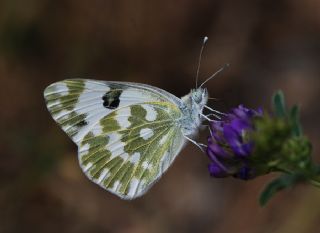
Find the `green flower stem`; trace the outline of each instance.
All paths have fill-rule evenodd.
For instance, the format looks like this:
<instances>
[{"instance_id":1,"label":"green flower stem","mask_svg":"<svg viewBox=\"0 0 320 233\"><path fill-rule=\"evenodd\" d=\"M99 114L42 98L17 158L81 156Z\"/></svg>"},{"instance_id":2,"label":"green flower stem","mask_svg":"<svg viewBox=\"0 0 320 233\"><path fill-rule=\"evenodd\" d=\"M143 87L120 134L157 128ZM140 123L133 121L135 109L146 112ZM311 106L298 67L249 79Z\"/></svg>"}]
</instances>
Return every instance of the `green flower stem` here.
<instances>
[{"instance_id":1,"label":"green flower stem","mask_svg":"<svg viewBox=\"0 0 320 233\"><path fill-rule=\"evenodd\" d=\"M319 175L310 177L310 175L304 175L305 179L312 185L318 188L320 188L320 177ZM278 172L282 172L288 175L295 175L296 173L289 170L287 170L283 168L279 169L277 169Z\"/></svg>"}]
</instances>

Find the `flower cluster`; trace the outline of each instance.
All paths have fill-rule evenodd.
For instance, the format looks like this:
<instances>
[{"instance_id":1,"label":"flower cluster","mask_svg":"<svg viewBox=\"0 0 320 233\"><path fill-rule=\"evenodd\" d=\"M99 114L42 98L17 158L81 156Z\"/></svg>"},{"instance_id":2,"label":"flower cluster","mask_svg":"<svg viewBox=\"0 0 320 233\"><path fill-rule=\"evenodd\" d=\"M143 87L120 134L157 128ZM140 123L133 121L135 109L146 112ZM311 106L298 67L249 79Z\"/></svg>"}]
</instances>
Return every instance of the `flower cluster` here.
<instances>
[{"instance_id":1,"label":"flower cluster","mask_svg":"<svg viewBox=\"0 0 320 233\"><path fill-rule=\"evenodd\" d=\"M259 176L264 175L270 172L279 172L283 174L271 182L267 186L260 198L260 204L263 205L278 191L294 185L299 182L304 181L320 188L320 166L314 163L311 156L312 149L311 144L307 138L303 135L299 118L299 110L297 106L287 109L285 103L283 93L280 91L273 96L273 111L269 113L261 109L256 110L247 108L241 105L233 109L228 113L223 116L221 120L210 122L210 134L207 145L207 154L211 162L208 167L210 175L217 178L232 177L244 180L249 180Z\"/></svg>"}]
</instances>

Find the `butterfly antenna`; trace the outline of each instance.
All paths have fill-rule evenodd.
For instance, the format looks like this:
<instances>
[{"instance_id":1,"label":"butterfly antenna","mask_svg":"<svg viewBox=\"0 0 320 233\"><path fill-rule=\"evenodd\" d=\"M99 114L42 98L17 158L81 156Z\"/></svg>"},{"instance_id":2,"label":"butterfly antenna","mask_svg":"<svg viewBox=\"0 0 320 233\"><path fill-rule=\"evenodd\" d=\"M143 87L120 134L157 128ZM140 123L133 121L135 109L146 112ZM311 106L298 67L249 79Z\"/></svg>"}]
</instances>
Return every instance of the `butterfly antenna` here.
<instances>
[{"instance_id":1,"label":"butterfly antenna","mask_svg":"<svg viewBox=\"0 0 320 233\"><path fill-rule=\"evenodd\" d=\"M205 45L208 39L208 38L206 35L203 40L203 41L200 52L198 62L196 74L196 89L198 85L198 80L200 68L201 63L202 55L204 48Z\"/></svg>"},{"instance_id":2,"label":"butterfly antenna","mask_svg":"<svg viewBox=\"0 0 320 233\"><path fill-rule=\"evenodd\" d=\"M200 88L206 83L218 74L220 73L225 69L230 66L228 63L226 64L213 74L203 82L200 86Z\"/></svg>"}]
</instances>

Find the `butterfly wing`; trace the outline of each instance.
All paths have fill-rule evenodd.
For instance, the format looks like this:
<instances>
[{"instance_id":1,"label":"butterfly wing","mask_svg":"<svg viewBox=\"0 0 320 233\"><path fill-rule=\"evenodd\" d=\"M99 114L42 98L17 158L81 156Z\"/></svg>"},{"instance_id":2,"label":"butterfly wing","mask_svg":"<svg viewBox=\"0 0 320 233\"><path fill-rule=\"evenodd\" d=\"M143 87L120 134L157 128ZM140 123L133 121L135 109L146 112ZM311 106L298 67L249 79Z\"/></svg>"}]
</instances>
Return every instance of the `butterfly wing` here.
<instances>
[{"instance_id":1,"label":"butterfly wing","mask_svg":"<svg viewBox=\"0 0 320 233\"><path fill-rule=\"evenodd\" d=\"M125 199L133 199L145 193L152 185L167 169L186 142L176 121L181 117L181 112L177 105L180 102L178 98L160 89L145 85L131 83L105 82L78 79L80 80L67 80L50 85L44 93L48 108L53 117L78 146L78 159L81 167L89 179L111 192Z\"/></svg>"}]
</instances>

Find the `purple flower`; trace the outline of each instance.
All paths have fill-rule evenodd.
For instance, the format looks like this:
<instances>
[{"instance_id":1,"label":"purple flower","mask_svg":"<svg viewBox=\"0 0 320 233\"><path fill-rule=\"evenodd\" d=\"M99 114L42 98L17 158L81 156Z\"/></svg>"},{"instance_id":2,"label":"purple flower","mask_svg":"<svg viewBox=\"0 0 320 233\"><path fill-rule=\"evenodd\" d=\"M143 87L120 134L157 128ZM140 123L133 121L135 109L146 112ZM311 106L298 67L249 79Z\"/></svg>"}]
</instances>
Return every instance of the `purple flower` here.
<instances>
[{"instance_id":1,"label":"purple flower","mask_svg":"<svg viewBox=\"0 0 320 233\"><path fill-rule=\"evenodd\" d=\"M250 166L250 162L249 158L254 148L254 142L248 138L248 134L254 130L253 118L260 116L262 116L262 109L254 110L246 108L242 105L237 106L239 107L233 109L230 113L226 114L221 121L214 121L210 123L211 135L208 139L207 155L208 155L211 161L208 168L211 175L214 177L220 178L230 176L246 180L256 177L254 169Z\"/></svg>"},{"instance_id":2,"label":"purple flower","mask_svg":"<svg viewBox=\"0 0 320 233\"><path fill-rule=\"evenodd\" d=\"M260 197L260 204L264 205L276 192L302 182L308 182L320 188L320 166L314 163L311 156L312 150L312 145L308 139L302 132L302 128L299 119L299 109L296 105L287 110L283 93L279 91L272 97L272 108L271 112L266 111L249 109L241 105L233 109L228 113L223 115L222 119L210 122L210 131L211 135L208 139L207 150L207 154L210 160L209 169L210 175L217 178L230 177L247 180L273 172L283 173L283 174L268 184Z\"/></svg>"}]
</instances>

